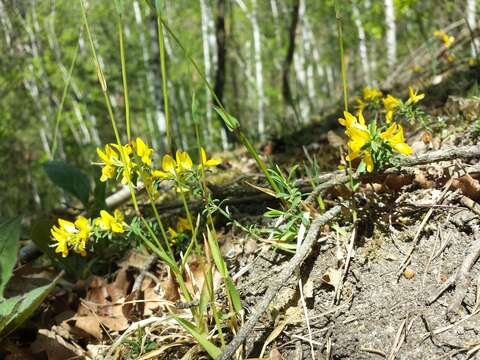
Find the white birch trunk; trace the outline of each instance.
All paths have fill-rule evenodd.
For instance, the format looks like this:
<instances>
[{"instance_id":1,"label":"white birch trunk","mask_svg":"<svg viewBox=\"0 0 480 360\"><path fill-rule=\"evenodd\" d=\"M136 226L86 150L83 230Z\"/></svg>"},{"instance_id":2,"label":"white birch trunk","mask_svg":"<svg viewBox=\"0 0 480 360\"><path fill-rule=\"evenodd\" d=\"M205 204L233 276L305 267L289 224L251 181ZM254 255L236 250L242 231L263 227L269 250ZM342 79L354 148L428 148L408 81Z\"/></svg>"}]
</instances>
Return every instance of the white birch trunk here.
<instances>
[{"instance_id":1,"label":"white birch trunk","mask_svg":"<svg viewBox=\"0 0 480 360\"><path fill-rule=\"evenodd\" d=\"M208 34L209 24L209 14L205 0L200 0L201 14L201 22L202 40L203 48L204 68L205 76L207 80L211 85L212 82L211 80L212 68L210 51L209 32ZM204 127L204 133L205 139L209 139L212 133L212 120L211 99L211 95L209 90L205 86L206 108L207 123L206 130Z\"/></svg>"},{"instance_id":2,"label":"white birch trunk","mask_svg":"<svg viewBox=\"0 0 480 360\"><path fill-rule=\"evenodd\" d=\"M264 109L265 101L263 81L263 67L261 55L261 45L260 30L257 17L257 0L252 0L252 4L253 6L250 18L251 20L253 32L254 53L255 69L256 85L257 91L258 113L258 129L260 141L265 139L265 130Z\"/></svg>"},{"instance_id":3,"label":"white birch trunk","mask_svg":"<svg viewBox=\"0 0 480 360\"><path fill-rule=\"evenodd\" d=\"M363 79L365 84L370 85L370 72L368 56L368 52L367 48L365 31L363 25L358 8L355 3L352 3L352 9L354 21L357 28L359 43L359 55L363 73Z\"/></svg>"},{"instance_id":4,"label":"white birch trunk","mask_svg":"<svg viewBox=\"0 0 480 360\"><path fill-rule=\"evenodd\" d=\"M139 39L142 50L142 56L145 73L146 87L145 86L146 97L150 102L153 107L155 104L155 98L154 75L149 64L150 55L145 35L145 28L141 9L137 0L133 1L133 6L135 22L138 28ZM146 106L145 113L147 126L148 130L151 135L151 143L154 148L158 148L158 143L155 128L153 121L153 117L150 106Z\"/></svg>"},{"instance_id":5,"label":"white birch trunk","mask_svg":"<svg viewBox=\"0 0 480 360\"><path fill-rule=\"evenodd\" d=\"M387 60L387 62L389 69L392 69L396 62L396 30L394 2L393 0L384 0L385 13L386 33Z\"/></svg>"},{"instance_id":6,"label":"white birch trunk","mask_svg":"<svg viewBox=\"0 0 480 360\"><path fill-rule=\"evenodd\" d=\"M476 28L477 27L476 20L476 0L467 0L466 16L468 25L472 30ZM478 48L478 40L474 39L471 45L471 55L474 59L478 56L477 52Z\"/></svg>"}]
</instances>

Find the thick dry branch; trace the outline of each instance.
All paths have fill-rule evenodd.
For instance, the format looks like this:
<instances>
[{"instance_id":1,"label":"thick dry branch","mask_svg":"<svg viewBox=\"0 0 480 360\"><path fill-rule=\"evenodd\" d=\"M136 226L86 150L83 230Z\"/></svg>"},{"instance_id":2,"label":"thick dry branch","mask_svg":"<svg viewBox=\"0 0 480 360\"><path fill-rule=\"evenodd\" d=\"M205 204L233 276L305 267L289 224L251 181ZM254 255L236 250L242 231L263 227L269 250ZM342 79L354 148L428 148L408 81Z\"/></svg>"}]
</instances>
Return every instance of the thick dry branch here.
<instances>
[{"instance_id":1,"label":"thick dry branch","mask_svg":"<svg viewBox=\"0 0 480 360\"><path fill-rule=\"evenodd\" d=\"M223 353L218 359L223 360L230 359L252 331L257 322L267 309L270 303L275 297L280 289L286 284L289 279L304 261L310 252L316 240L321 227L334 218L340 213L340 206L336 206L319 216L313 220L305 240L295 254L269 287L262 299L256 306L248 320L229 344Z\"/></svg>"}]
</instances>

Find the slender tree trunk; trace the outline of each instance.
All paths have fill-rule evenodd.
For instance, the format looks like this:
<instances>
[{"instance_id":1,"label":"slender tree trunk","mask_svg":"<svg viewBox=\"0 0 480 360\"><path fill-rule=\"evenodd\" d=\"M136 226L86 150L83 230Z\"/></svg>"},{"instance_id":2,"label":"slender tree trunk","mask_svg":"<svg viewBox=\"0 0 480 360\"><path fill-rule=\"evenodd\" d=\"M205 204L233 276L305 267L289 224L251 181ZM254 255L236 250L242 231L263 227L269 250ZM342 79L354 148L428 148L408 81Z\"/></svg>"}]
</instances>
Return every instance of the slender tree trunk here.
<instances>
[{"instance_id":1,"label":"slender tree trunk","mask_svg":"<svg viewBox=\"0 0 480 360\"><path fill-rule=\"evenodd\" d=\"M162 139L166 138L165 137L166 131L166 120L165 115L162 109L163 100L162 96L161 75L159 57L158 35L157 26L157 22L155 16L151 16L151 23L150 27L151 31L151 39L152 59L154 59L151 64L152 73L154 74L154 94L155 118L158 130ZM165 141L162 140L159 145L166 146Z\"/></svg>"},{"instance_id":2,"label":"slender tree trunk","mask_svg":"<svg viewBox=\"0 0 480 360\"><path fill-rule=\"evenodd\" d=\"M389 69L392 69L396 62L396 28L395 17L394 0L384 0L385 13L386 31L386 36L387 58L387 62Z\"/></svg>"},{"instance_id":3,"label":"slender tree trunk","mask_svg":"<svg viewBox=\"0 0 480 360\"><path fill-rule=\"evenodd\" d=\"M220 101L223 103L224 97L224 91L226 75L226 59L227 49L226 28L225 24L226 2L225 0L217 0L217 12L215 24L216 43L217 53L217 65L215 77L214 91ZM221 129L222 133L221 134L223 149L228 149L228 143L234 142L234 136L228 129L223 121L219 119L222 125Z\"/></svg>"},{"instance_id":4,"label":"slender tree trunk","mask_svg":"<svg viewBox=\"0 0 480 360\"><path fill-rule=\"evenodd\" d=\"M254 54L255 68L256 86L257 90L258 112L258 126L259 138L262 142L265 138L265 130L264 109L265 101L263 79L263 67L261 53L261 45L260 28L258 23L257 12L257 0L252 0L253 8L251 14L251 20L253 32Z\"/></svg>"},{"instance_id":5,"label":"slender tree trunk","mask_svg":"<svg viewBox=\"0 0 480 360\"><path fill-rule=\"evenodd\" d=\"M359 43L359 53L362 69L363 75L363 79L365 84L370 85L370 72L368 56L368 52L367 48L365 31L361 20L361 16L357 6L354 1L352 4L352 9L354 21L357 28Z\"/></svg>"},{"instance_id":6,"label":"slender tree trunk","mask_svg":"<svg viewBox=\"0 0 480 360\"><path fill-rule=\"evenodd\" d=\"M295 106L292 94L289 77L290 70L292 63L294 59L295 47L297 28L299 20L300 0L293 0L293 6L292 10L288 36L288 46L286 55L283 67L282 76L282 95L284 100L286 104L292 108L297 117L297 112Z\"/></svg>"},{"instance_id":7,"label":"slender tree trunk","mask_svg":"<svg viewBox=\"0 0 480 360\"><path fill-rule=\"evenodd\" d=\"M200 0L201 14L201 24L202 38L203 48L204 68L205 76L208 82L211 83L211 74L212 68L210 51L209 38L209 12L207 6L206 0ZM208 89L206 87L205 89L207 126L202 128L205 139L208 141L211 139L212 133L212 110L211 95Z\"/></svg>"},{"instance_id":8,"label":"slender tree trunk","mask_svg":"<svg viewBox=\"0 0 480 360\"><path fill-rule=\"evenodd\" d=\"M476 20L476 0L467 0L466 16L468 25L471 29L475 29L477 27ZM473 39L471 46L471 55L474 59L475 58L479 55L477 53L478 49L478 43L477 39Z\"/></svg>"}]
</instances>

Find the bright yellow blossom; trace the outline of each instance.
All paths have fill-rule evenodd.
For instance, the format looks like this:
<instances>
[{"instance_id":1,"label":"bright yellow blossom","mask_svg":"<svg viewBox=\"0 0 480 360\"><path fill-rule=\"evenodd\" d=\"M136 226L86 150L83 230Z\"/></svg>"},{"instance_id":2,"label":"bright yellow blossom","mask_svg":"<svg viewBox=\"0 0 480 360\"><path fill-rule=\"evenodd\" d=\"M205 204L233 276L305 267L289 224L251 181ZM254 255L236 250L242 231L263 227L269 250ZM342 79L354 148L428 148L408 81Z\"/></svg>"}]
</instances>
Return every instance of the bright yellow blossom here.
<instances>
[{"instance_id":1,"label":"bright yellow blossom","mask_svg":"<svg viewBox=\"0 0 480 360\"><path fill-rule=\"evenodd\" d=\"M192 228L189 221L185 218L181 217L179 217L177 221L177 231L182 232L186 231L187 230L192 231Z\"/></svg>"},{"instance_id":2,"label":"bright yellow blossom","mask_svg":"<svg viewBox=\"0 0 480 360\"><path fill-rule=\"evenodd\" d=\"M152 164L151 155L153 153L153 149L149 148L147 144L140 138L138 137L135 142L135 149L137 154L141 159L143 163L147 165L151 165Z\"/></svg>"},{"instance_id":3,"label":"bright yellow blossom","mask_svg":"<svg viewBox=\"0 0 480 360\"><path fill-rule=\"evenodd\" d=\"M190 157L187 152L182 152L184 151L177 150L176 154L176 158L177 172L179 174L185 171L188 171L192 169L193 165L192 161Z\"/></svg>"},{"instance_id":4,"label":"bright yellow blossom","mask_svg":"<svg viewBox=\"0 0 480 360\"><path fill-rule=\"evenodd\" d=\"M407 101L407 104L415 104L422 100L425 96L426 95L422 93L418 94L418 90L416 91L412 88L414 87L409 86L409 97Z\"/></svg>"},{"instance_id":5,"label":"bright yellow blossom","mask_svg":"<svg viewBox=\"0 0 480 360\"><path fill-rule=\"evenodd\" d=\"M436 31L433 33L435 37L442 41L446 49L448 49L453 43L455 39L453 36L449 36L445 31Z\"/></svg>"},{"instance_id":6,"label":"bright yellow blossom","mask_svg":"<svg viewBox=\"0 0 480 360\"><path fill-rule=\"evenodd\" d=\"M356 96L355 101L357 104L356 108L358 111L362 111L366 108L367 104L364 102L362 98Z\"/></svg>"},{"instance_id":7,"label":"bright yellow blossom","mask_svg":"<svg viewBox=\"0 0 480 360\"><path fill-rule=\"evenodd\" d=\"M376 87L371 88L367 86L363 89L363 98L368 101L372 101L383 96L382 92Z\"/></svg>"},{"instance_id":8,"label":"bright yellow blossom","mask_svg":"<svg viewBox=\"0 0 480 360\"><path fill-rule=\"evenodd\" d=\"M409 155L413 153L413 149L407 144L405 142L402 126L395 123L393 123L390 127L380 134L380 137L388 143L392 148L398 152L403 155Z\"/></svg>"},{"instance_id":9,"label":"bright yellow blossom","mask_svg":"<svg viewBox=\"0 0 480 360\"><path fill-rule=\"evenodd\" d=\"M402 103L401 100L400 100L389 94L388 96L383 99L383 103L386 111L386 122L389 123L391 122L393 115L393 114Z\"/></svg>"},{"instance_id":10,"label":"bright yellow blossom","mask_svg":"<svg viewBox=\"0 0 480 360\"><path fill-rule=\"evenodd\" d=\"M97 153L100 158L103 162L104 166L102 169L102 174L100 180L104 182L113 177L115 173L115 167L119 161L117 153L110 145L106 144L103 152L100 148L97 148Z\"/></svg>"},{"instance_id":11,"label":"bright yellow blossom","mask_svg":"<svg viewBox=\"0 0 480 360\"><path fill-rule=\"evenodd\" d=\"M201 163L199 166L199 168L206 167L214 167L220 164L223 161L219 158L214 158L208 159L207 156L205 149L202 147L200 149Z\"/></svg>"},{"instance_id":12,"label":"bright yellow blossom","mask_svg":"<svg viewBox=\"0 0 480 360\"><path fill-rule=\"evenodd\" d=\"M58 220L58 226L53 226L51 230L52 237L57 243L55 253L62 253L62 257L68 256L69 248L71 248L76 252L84 256L86 255L86 244L90 236L91 228L89 220L82 216L79 216L74 223L67 220L61 219Z\"/></svg>"},{"instance_id":13,"label":"bright yellow blossom","mask_svg":"<svg viewBox=\"0 0 480 360\"><path fill-rule=\"evenodd\" d=\"M100 226L104 230L110 231L114 233L120 233L124 232L125 225L123 215L117 208L114 212L113 216L104 210L100 210L100 217L95 220L96 225Z\"/></svg>"},{"instance_id":14,"label":"bright yellow blossom","mask_svg":"<svg viewBox=\"0 0 480 360\"><path fill-rule=\"evenodd\" d=\"M358 120L355 116L348 112L344 112L344 118L339 119L340 124L344 125L346 128L345 134L350 138L347 144L349 152L345 158L347 161L351 161L361 156L362 156L368 172L373 172L373 161L370 150L364 149L364 147L371 139L370 133L365 123L365 121L361 112L358 115Z\"/></svg>"}]
</instances>

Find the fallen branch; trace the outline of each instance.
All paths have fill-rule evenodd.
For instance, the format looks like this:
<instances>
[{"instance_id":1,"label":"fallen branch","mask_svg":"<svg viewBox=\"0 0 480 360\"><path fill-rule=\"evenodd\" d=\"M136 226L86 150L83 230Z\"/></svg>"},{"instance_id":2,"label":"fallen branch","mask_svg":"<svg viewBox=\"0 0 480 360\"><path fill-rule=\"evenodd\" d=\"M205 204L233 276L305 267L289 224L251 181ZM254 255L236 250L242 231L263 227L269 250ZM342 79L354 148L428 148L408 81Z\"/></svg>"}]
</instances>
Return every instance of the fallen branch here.
<instances>
[{"instance_id":1,"label":"fallen branch","mask_svg":"<svg viewBox=\"0 0 480 360\"><path fill-rule=\"evenodd\" d=\"M284 286L288 280L301 265L308 255L317 239L317 236L322 226L337 216L340 212L340 206L337 205L323 214L316 217L312 223L305 239L301 246L295 254L269 287L262 299L256 306L248 320L229 344L218 359L223 360L230 359L252 331L254 327L266 310L271 302L275 297L282 286Z\"/></svg>"}]
</instances>

